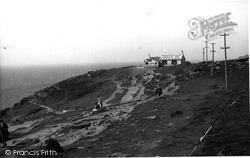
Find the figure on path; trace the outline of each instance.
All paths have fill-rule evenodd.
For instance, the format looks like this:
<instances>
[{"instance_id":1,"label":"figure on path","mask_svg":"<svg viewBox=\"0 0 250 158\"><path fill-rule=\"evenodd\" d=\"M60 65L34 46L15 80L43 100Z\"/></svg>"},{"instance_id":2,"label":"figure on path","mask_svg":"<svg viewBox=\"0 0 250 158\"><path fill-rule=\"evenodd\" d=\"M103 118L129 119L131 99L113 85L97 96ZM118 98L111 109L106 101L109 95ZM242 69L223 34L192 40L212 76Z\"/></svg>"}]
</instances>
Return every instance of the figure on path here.
<instances>
[{"instance_id":1,"label":"figure on path","mask_svg":"<svg viewBox=\"0 0 250 158\"><path fill-rule=\"evenodd\" d=\"M3 146L1 147L6 147L7 146L6 139L8 136L6 132L6 126L7 124L2 121L4 120L1 120L0 123L0 141L2 142Z\"/></svg>"},{"instance_id":2,"label":"figure on path","mask_svg":"<svg viewBox=\"0 0 250 158\"><path fill-rule=\"evenodd\" d=\"M92 112L97 111L102 109L103 107L102 101L99 95L97 97L97 102L95 103L95 107Z\"/></svg>"},{"instance_id":3,"label":"figure on path","mask_svg":"<svg viewBox=\"0 0 250 158\"><path fill-rule=\"evenodd\" d=\"M161 87L158 85L157 85L155 93L159 96L157 97L159 97L163 94L162 91Z\"/></svg>"}]
</instances>

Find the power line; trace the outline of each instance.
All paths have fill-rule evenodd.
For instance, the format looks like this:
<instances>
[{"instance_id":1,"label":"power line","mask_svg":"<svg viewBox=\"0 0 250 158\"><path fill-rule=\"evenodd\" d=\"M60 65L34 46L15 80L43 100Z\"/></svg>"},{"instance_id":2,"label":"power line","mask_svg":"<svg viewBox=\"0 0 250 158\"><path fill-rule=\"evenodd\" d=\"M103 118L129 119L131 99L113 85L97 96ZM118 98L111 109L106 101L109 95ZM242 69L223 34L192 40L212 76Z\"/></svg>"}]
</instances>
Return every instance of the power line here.
<instances>
[{"instance_id":1,"label":"power line","mask_svg":"<svg viewBox=\"0 0 250 158\"><path fill-rule=\"evenodd\" d=\"M212 54L212 75L214 75L214 52L216 52L214 49L214 47L215 43L211 43L212 47L212 52L211 50Z\"/></svg>"},{"instance_id":2,"label":"power line","mask_svg":"<svg viewBox=\"0 0 250 158\"><path fill-rule=\"evenodd\" d=\"M208 41L205 41L206 45L205 49L206 47L206 62L208 62Z\"/></svg>"},{"instance_id":3,"label":"power line","mask_svg":"<svg viewBox=\"0 0 250 158\"><path fill-rule=\"evenodd\" d=\"M202 142L205 137L206 137L208 133L212 128L215 124L221 115L222 113L230 102L231 102L232 98L236 95L243 84L247 78L249 76L246 76L243 81L242 81L238 87L238 88L233 94L228 101L222 108L220 112L216 118L213 122L209 127L207 131L205 133L200 139L199 141L189 155L189 156L193 156L192 155L194 152ZM222 98L226 93L221 96Z\"/></svg>"},{"instance_id":4,"label":"power line","mask_svg":"<svg viewBox=\"0 0 250 158\"><path fill-rule=\"evenodd\" d=\"M206 60L204 58L205 48L203 48L203 53L202 51L203 55L203 62Z\"/></svg>"},{"instance_id":5,"label":"power line","mask_svg":"<svg viewBox=\"0 0 250 158\"><path fill-rule=\"evenodd\" d=\"M228 88L227 77L227 51L226 50L231 48L229 47L227 47L226 44L226 36L228 36L230 35L225 33L222 35L219 36L224 36L224 47L221 47L221 49L224 49L225 53L225 78L226 90Z\"/></svg>"}]
</instances>

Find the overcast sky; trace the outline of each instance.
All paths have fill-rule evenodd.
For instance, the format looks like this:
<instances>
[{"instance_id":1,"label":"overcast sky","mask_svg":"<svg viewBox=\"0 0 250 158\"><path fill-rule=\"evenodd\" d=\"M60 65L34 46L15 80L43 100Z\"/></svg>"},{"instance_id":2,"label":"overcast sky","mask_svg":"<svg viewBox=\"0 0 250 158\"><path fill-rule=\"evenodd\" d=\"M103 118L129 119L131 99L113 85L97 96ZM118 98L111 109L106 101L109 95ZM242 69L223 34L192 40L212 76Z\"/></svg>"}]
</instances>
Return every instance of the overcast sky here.
<instances>
[{"instance_id":1,"label":"overcast sky","mask_svg":"<svg viewBox=\"0 0 250 158\"><path fill-rule=\"evenodd\" d=\"M187 60L202 60L202 49L205 45L205 38L195 40L191 40L188 36L189 27L188 23L191 18L201 17L206 19L224 13L231 12L230 20L236 23L235 32L227 38L227 44L232 48L228 50L228 58L231 59L248 54L248 26L247 1L231 0L211 0L207 1L203 0L192 1L188 0L113 0L40 0L0 0L0 56L1 66L6 65L10 66L19 65L40 65L63 64L103 63L112 62L129 62L142 61L147 58L149 53L153 56L160 56L164 54L179 54L183 50ZM224 59L224 51L219 48L223 46L223 38L220 37L214 40L216 50L215 59L220 60ZM4 46L10 46L4 50ZM211 59L211 53L208 58Z\"/></svg>"}]
</instances>

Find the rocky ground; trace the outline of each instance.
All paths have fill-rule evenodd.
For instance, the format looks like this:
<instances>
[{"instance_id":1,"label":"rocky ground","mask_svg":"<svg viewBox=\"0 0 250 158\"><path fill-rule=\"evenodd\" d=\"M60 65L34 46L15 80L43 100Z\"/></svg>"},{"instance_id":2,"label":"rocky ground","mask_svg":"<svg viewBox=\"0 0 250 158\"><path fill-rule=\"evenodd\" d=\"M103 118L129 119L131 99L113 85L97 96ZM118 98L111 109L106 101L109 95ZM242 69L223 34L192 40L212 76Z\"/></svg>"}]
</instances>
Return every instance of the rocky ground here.
<instances>
[{"instance_id":1,"label":"rocky ground","mask_svg":"<svg viewBox=\"0 0 250 158\"><path fill-rule=\"evenodd\" d=\"M52 138L60 143L64 151L59 152L58 157L77 157L98 156L102 157L113 156L117 157L136 156L188 156L214 121L214 125L196 149L191 155L205 155L209 156L218 155L250 155L249 151L249 65L248 61L239 61L233 60L228 62L228 90L225 89L224 76L224 62L217 62L213 76L211 72L211 64L200 63L196 64L186 64L181 66L165 67L152 69L132 66L121 68L91 72L65 80L42 90L29 97L24 98L11 108L3 110L0 114L7 122L11 133L7 148L0 149L0 155L5 156L4 150L39 150L48 147L47 139ZM103 98L104 110L92 112L98 94ZM158 84L163 90L163 94L160 98L156 96L155 89Z\"/></svg>"}]
</instances>

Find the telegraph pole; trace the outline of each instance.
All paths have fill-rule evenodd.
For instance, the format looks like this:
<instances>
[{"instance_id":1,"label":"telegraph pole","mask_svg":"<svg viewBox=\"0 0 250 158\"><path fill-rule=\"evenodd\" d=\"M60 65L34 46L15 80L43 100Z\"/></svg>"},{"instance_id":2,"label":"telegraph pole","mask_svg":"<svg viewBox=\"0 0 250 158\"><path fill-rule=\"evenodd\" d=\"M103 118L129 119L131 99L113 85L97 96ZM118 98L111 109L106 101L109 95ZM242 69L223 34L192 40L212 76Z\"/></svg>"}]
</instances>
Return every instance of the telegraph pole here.
<instances>
[{"instance_id":1,"label":"telegraph pole","mask_svg":"<svg viewBox=\"0 0 250 158\"><path fill-rule=\"evenodd\" d=\"M214 52L216 52L214 49L214 47L215 43L211 43L212 47L212 52L211 50L212 54L212 75L214 75Z\"/></svg>"},{"instance_id":2,"label":"telegraph pole","mask_svg":"<svg viewBox=\"0 0 250 158\"><path fill-rule=\"evenodd\" d=\"M225 76L226 90L228 86L227 83L227 51L225 50L230 49L230 47L226 47L226 36L228 36L230 35L225 33L222 35L219 36L224 36L224 47L221 47L221 49L224 49L225 53Z\"/></svg>"},{"instance_id":3,"label":"telegraph pole","mask_svg":"<svg viewBox=\"0 0 250 158\"><path fill-rule=\"evenodd\" d=\"M203 48L203 53L202 51L203 55L203 62L206 60L204 58L205 48Z\"/></svg>"},{"instance_id":4,"label":"telegraph pole","mask_svg":"<svg viewBox=\"0 0 250 158\"><path fill-rule=\"evenodd\" d=\"M206 47L206 62L208 62L208 44L207 46L208 42L209 41L205 41L206 45L205 49Z\"/></svg>"}]
</instances>

